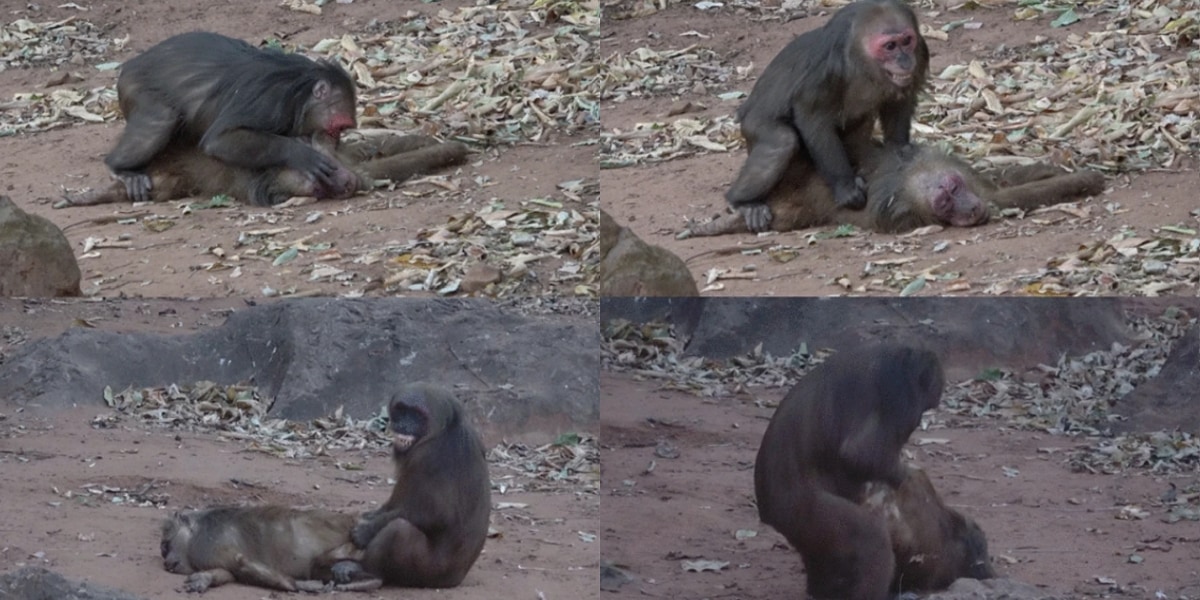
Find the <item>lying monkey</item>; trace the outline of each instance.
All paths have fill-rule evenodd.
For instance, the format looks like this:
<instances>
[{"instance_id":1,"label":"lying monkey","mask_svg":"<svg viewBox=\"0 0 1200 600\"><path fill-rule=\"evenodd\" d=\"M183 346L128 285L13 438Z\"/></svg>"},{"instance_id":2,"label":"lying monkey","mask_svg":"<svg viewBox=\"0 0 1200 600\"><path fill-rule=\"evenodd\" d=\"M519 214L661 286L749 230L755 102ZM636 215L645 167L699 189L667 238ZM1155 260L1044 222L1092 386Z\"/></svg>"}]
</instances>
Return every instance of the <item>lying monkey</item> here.
<instances>
[{"instance_id":1,"label":"lying monkey","mask_svg":"<svg viewBox=\"0 0 1200 600\"><path fill-rule=\"evenodd\" d=\"M150 180L149 200L158 201L225 194L254 205L271 206L295 196L311 196L320 199L342 199L373 188L376 178L401 182L415 175L463 162L470 152L466 145L456 142L442 142L425 135L405 135L383 129L353 134L334 149L335 143L326 136L317 133L308 143L318 150L337 159L338 168L329 178L330 184L320 183L301 171L288 168L256 170L231 166L206 154L197 146L174 145L155 157L144 171ZM75 195L66 195L55 207L87 205L131 201L125 182L118 180L106 187Z\"/></svg>"},{"instance_id":2,"label":"lying monkey","mask_svg":"<svg viewBox=\"0 0 1200 600\"><path fill-rule=\"evenodd\" d=\"M382 580L364 571L360 563L364 552L355 547L349 535L357 520L356 516L321 510L302 510L276 505L247 507L216 507L200 510L177 512L162 522L161 554L166 571L187 576L184 588L190 592L203 592L210 588L234 582L287 591L320 591L327 588L325 582L333 582L333 589L344 591L366 591L380 588Z\"/></svg>"},{"instance_id":3,"label":"lying monkey","mask_svg":"<svg viewBox=\"0 0 1200 600\"><path fill-rule=\"evenodd\" d=\"M895 558L891 589L895 592L932 591L945 589L959 578L988 579L996 576L990 562L986 538L982 530L974 520L946 506L937 493L926 473L917 467L908 464L904 481L896 489L883 482L867 483L863 506L884 518Z\"/></svg>"},{"instance_id":4,"label":"lying monkey","mask_svg":"<svg viewBox=\"0 0 1200 600\"><path fill-rule=\"evenodd\" d=\"M1029 210L1065 201L1071 198L1096 194L1104 190L1104 175L1093 171L1067 172L1045 164L1013 169L997 179L986 177L961 160L930 147L917 145L900 149L871 144L861 152L860 170L867 179L867 207L862 210L842 209L835 204L830 188L814 169L800 161L793 161L783 179L766 198L771 214L770 230L785 231L835 224L849 224L881 232L898 233L933 224L958 227L977 226L988 222L991 207ZM741 214L730 213L680 232L678 238L749 232Z\"/></svg>"}]
</instances>

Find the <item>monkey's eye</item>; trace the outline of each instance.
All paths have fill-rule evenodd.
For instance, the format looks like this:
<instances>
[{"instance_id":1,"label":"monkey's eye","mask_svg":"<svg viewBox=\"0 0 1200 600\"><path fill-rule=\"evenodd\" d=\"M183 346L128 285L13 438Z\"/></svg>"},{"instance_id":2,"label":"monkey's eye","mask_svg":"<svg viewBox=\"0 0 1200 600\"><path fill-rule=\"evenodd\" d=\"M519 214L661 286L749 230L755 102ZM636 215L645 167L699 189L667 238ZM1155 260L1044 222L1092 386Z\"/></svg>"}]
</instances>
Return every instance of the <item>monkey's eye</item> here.
<instances>
[{"instance_id":1,"label":"monkey's eye","mask_svg":"<svg viewBox=\"0 0 1200 600\"><path fill-rule=\"evenodd\" d=\"M907 47L913 44L915 39L911 36L905 36L901 41L901 46Z\"/></svg>"},{"instance_id":2,"label":"monkey's eye","mask_svg":"<svg viewBox=\"0 0 1200 600\"><path fill-rule=\"evenodd\" d=\"M895 41L890 41L884 45L885 51L891 52L895 51L898 45Z\"/></svg>"}]
</instances>

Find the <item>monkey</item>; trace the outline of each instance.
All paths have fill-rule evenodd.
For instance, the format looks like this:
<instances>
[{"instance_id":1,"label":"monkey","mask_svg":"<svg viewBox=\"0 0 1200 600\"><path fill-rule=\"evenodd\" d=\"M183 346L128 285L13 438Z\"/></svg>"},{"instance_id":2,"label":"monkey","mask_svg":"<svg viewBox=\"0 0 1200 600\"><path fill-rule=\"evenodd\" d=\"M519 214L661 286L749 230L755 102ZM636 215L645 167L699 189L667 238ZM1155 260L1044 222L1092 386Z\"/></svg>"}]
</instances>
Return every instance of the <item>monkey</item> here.
<instances>
[{"instance_id":1,"label":"monkey","mask_svg":"<svg viewBox=\"0 0 1200 600\"><path fill-rule=\"evenodd\" d=\"M765 199L796 157L813 166L832 192L833 203L839 208L860 209L866 201L845 143L871 138L878 118L886 144L901 147L910 144L910 128L920 90L924 87L928 73L929 52L913 11L899 0L859 0L839 9L823 27L799 35L769 63L736 113L749 154L725 197L732 208L742 215L750 232L766 231L771 221L771 210Z\"/></svg>"},{"instance_id":2,"label":"monkey","mask_svg":"<svg viewBox=\"0 0 1200 600\"><path fill-rule=\"evenodd\" d=\"M286 167L323 186L335 186L340 172L335 160L302 140L319 132L337 141L342 131L356 127L356 89L348 73L338 65L272 49L259 49L245 42L215 33L196 31L170 37L124 63L117 81L118 103L127 123L115 147L104 159L113 176L125 185L127 196L136 201L148 201L154 180L145 171L152 161L171 146L197 147L206 155L224 163L254 170Z\"/></svg>"},{"instance_id":3,"label":"monkey","mask_svg":"<svg viewBox=\"0 0 1200 600\"><path fill-rule=\"evenodd\" d=\"M600 209L601 260L600 265L600 296L663 296L668 297L699 296L698 288L688 268L682 259L663 248L647 244L626 227L620 226L606 211Z\"/></svg>"},{"instance_id":4,"label":"monkey","mask_svg":"<svg viewBox=\"0 0 1200 600\"><path fill-rule=\"evenodd\" d=\"M335 589L346 591L365 591L379 588L383 581L366 573L359 562L363 552L355 547L350 538L350 532L357 519L352 515L322 510L302 510L276 505L244 507L224 506L177 512L162 522L160 551L166 571L187 576L184 588L191 593L234 582L287 591L318 591L325 588L323 581L333 581Z\"/></svg>"},{"instance_id":5,"label":"monkey","mask_svg":"<svg viewBox=\"0 0 1200 600\"><path fill-rule=\"evenodd\" d=\"M853 600L885 600L896 562L883 520L862 505L867 482L878 481L898 488L907 476L899 452L919 423L923 413L939 404L945 378L937 355L928 350L896 345L871 345L835 354L807 374L788 392L772 416L757 454L754 475L755 494L760 519L781 533L800 554L807 574L807 593L814 598Z\"/></svg>"},{"instance_id":6,"label":"monkey","mask_svg":"<svg viewBox=\"0 0 1200 600\"><path fill-rule=\"evenodd\" d=\"M487 536L490 514L490 482L484 446L479 436L467 421L464 408L448 390L426 383L406 384L394 394L388 404L389 429L394 436L392 450L396 482L389 498L380 508L363 514L351 531L351 538L357 547L365 549L363 565L369 573L382 577L387 584L409 587L449 588L459 585L482 551Z\"/></svg>"},{"instance_id":7,"label":"monkey","mask_svg":"<svg viewBox=\"0 0 1200 600\"><path fill-rule=\"evenodd\" d=\"M864 211L837 208L827 184L807 165L795 160L781 182L768 196L767 203L771 210L770 230L785 231L834 224L848 224L884 233L900 233L928 225L971 227L988 223L991 209L1019 208L1026 211L1080 197L1095 195L1104 190L1105 180L1101 173L1085 170L1070 173L1045 163L1010 169L988 178L961 160L928 146L914 145L904 149L889 148L874 143L863 154L867 184L868 202ZM719 216L713 221L691 226L677 235L679 239L750 231L739 214L731 213Z\"/></svg>"},{"instance_id":8,"label":"monkey","mask_svg":"<svg viewBox=\"0 0 1200 600\"><path fill-rule=\"evenodd\" d=\"M862 506L884 519L895 561L891 589L894 593L935 591L947 588L959 578L988 579L997 576L990 563L985 533L974 520L946 506L937 493L925 472L917 467L908 464L903 481L898 488L876 481L866 483Z\"/></svg>"},{"instance_id":9,"label":"monkey","mask_svg":"<svg viewBox=\"0 0 1200 600\"><path fill-rule=\"evenodd\" d=\"M150 161L145 172L153 184L142 198L151 201L164 201L172 199L223 194L260 206L272 206L294 196L311 196L320 199L342 199L373 188L376 178L401 182L415 175L463 162L471 151L460 142L440 142L430 136L406 135L381 130L340 144L334 149L334 142L323 134L317 134L308 142L317 150L335 158L335 170L326 183L308 177L300 171L287 167L256 170L233 166L205 154L199 148L177 145L168 148ZM55 207L77 206L134 201L123 181L116 181L110 186L78 194L67 194Z\"/></svg>"}]
</instances>

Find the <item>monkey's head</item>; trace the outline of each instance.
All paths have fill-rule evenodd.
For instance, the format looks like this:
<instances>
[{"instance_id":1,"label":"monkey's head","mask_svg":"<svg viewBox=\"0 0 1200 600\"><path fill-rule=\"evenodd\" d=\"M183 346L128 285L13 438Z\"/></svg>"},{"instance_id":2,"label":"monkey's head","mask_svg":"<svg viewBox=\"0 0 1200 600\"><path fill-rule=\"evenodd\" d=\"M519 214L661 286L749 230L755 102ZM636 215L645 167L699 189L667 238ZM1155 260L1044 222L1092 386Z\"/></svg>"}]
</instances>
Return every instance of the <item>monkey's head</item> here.
<instances>
[{"instance_id":1,"label":"monkey's head","mask_svg":"<svg viewBox=\"0 0 1200 600\"><path fill-rule=\"evenodd\" d=\"M917 30L917 22L911 10L898 2L883 2L867 9L854 24L853 39L857 40L864 55L878 67L877 78L892 83L898 88L906 90L911 87L923 85L928 59L928 52L923 39Z\"/></svg>"},{"instance_id":2,"label":"monkey's head","mask_svg":"<svg viewBox=\"0 0 1200 600\"><path fill-rule=\"evenodd\" d=\"M927 202L929 211L941 223L957 227L971 227L986 223L989 218L988 203L978 195L971 185L972 180L964 177L962 171L950 165L946 165L939 168L919 171L910 175L907 185L916 198Z\"/></svg>"},{"instance_id":3,"label":"monkey's head","mask_svg":"<svg viewBox=\"0 0 1200 600\"><path fill-rule=\"evenodd\" d=\"M389 428L393 436L393 451L396 458L401 457L428 440L434 439L442 432L458 421L461 410L459 403L447 390L426 383L407 384L394 395L389 403Z\"/></svg>"},{"instance_id":4,"label":"monkey's head","mask_svg":"<svg viewBox=\"0 0 1200 600\"><path fill-rule=\"evenodd\" d=\"M165 570L172 573L186 575L192 573L194 569L188 560L187 551L194 532L198 513L194 511L177 511L162 522L160 550Z\"/></svg>"},{"instance_id":5,"label":"monkey's head","mask_svg":"<svg viewBox=\"0 0 1200 600\"><path fill-rule=\"evenodd\" d=\"M302 126L298 132L305 135L320 132L336 141L340 139L342 132L356 127L356 92L354 84L348 73L340 66L331 62L322 60L317 63L319 65L318 76L312 86L311 94L300 115Z\"/></svg>"}]
</instances>

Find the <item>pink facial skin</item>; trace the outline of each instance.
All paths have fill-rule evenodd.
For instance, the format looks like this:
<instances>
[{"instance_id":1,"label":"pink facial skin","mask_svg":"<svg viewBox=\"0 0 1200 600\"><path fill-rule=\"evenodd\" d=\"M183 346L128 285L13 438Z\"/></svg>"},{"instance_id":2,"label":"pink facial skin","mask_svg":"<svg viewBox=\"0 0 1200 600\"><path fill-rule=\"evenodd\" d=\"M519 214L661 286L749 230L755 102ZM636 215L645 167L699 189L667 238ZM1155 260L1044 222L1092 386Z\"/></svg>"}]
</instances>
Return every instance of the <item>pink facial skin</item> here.
<instances>
[{"instance_id":1,"label":"pink facial skin","mask_svg":"<svg viewBox=\"0 0 1200 600\"><path fill-rule=\"evenodd\" d=\"M987 222L988 214L986 203L967 186L961 175L956 171L947 171L938 174L936 185L930 198L930 204L933 214L941 221L955 227L970 227Z\"/></svg>"},{"instance_id":2,"label":"pink facial skin","mask_svg":"<svg viewBox=\"0 0 1200 600\"><path fill-rule=\"evenodd\" d=\"M912 78L918 43L916 33L909 28L899 32L886 31L875 34L870 38L867 44L867 54L878 62L885 73L894 84L900 87L908 86Z\"/></svg>"}]
</instances>

